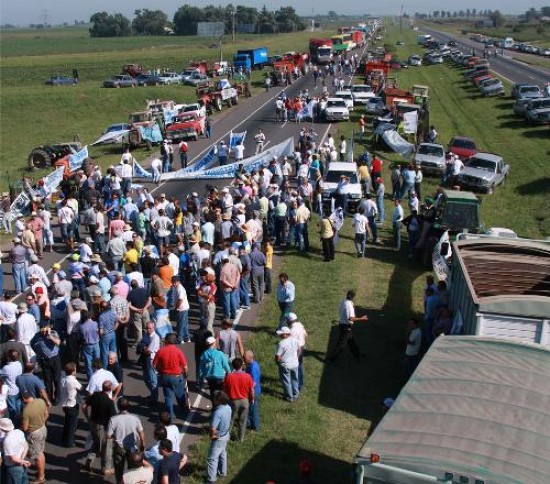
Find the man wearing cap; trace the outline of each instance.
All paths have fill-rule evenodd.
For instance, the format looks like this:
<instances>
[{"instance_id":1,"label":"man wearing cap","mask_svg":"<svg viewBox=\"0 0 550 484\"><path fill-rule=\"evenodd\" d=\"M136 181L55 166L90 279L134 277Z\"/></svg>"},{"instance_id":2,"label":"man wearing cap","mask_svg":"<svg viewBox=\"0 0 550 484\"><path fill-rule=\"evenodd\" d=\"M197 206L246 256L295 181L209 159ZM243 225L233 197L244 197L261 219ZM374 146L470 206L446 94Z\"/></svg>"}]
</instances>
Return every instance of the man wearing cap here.
<instances>
[{"instance_id":1,"label":"man wearing cap","mask_svg":"<svg viewBox=\"0 0 550 484\"><path fill-rule=\"evenodd\" d=\"M222 303L225 318L235 319L238 307L238 298L240 279L240 272L236 265L230 263L230 256L226 254L222 256L222 267L220 273L220 282L222 293Z\"/></svg>"},{"instance_id":2,"label":"man wearing cap","mask_svg":"<svg viewBox=\"0 0 550 484\"><path fill-rule=\"evenodd\" d=\"M299 348L298 341L291 336L291 330L286 325L276 332L282 338L278 344L275 355L275 361L279 368L279 376L283 389L284 399L289 402L293 402L298 398L299 392L299 379L298 375L299 361Z\"/></svg>"},{"instance_id":3,"label":"man wearing cap","mask_svg":"<svg viewBox=\"0 0 550 484\"><path fill-rule=\"evenodd\" d=\"M16 293L22 293L28 286L26 276L26 270L25 266L27 253L27 249L22 244L20 238L17 237L13 239L13 247L10 254L11 255L13 276Z\"/></svg>"},{"instance_id":4,"label":"man wearing cap","mask_svg":"<svg viewBox=\"0 0 550 484\"><path fill-rule=\"evenodd\" d=\"M198 377L197 384L200 388L205 380L207 381L210 393L212 399L214 392L221 389L226 376L231 371L226 354L216 348L216 338L211 336L206 339L206 344L208 345L208 349L204 351L200 358Z\"/></svg>"},{"instance_id":5,"label":"man wearing cap","mask_svg":"<svg viewBox=\"0 0 550 484\"><path fill-rule=\"evenodd\" d=\"M88 266L81 262L79 254L73 254L70 259L71 261L67 268L67 273L76 290L78 289L81 298L85 298L85 273L88 269Z\"/></svg>"},{"instance_id":6,"label":"man wearing cap","mask_svg":"<svg viewBox=\"0 0 550 484\"><path fill-rule=\"evenodd\" d=\"M31 254L29 259L31 263L27 269L27 275L35 274L37 277L39 282L43 284L46 287L50 287L51 284L49 280L43 267L38 263L39 259L37 255Z\"/></svg>"},{"instance_id":7,"label":"man wearing cap","mask_svg":"<svg viewBox=\"0 0 550 484\"><path fill-rule=\"evenodd\" d=\"M36 212L32 212L28 225L33 233L35 238L36 255L41 259L43 256L43 234L44 222L41 218Z\"/></svg>"},{"instance_id":8,"label":"man wearing cap","mask_svg":"<svg viewBox=\"0 0 550 484\"><path fill-rule=\"evenodd\" d=\"M166 408L173 419L175 418L174 405L174 396L176 398L182 414L189 409L186 380L188 372L188 367L186 358L182 351L176 346L177 342L177 336L173 333L169 333L165 338L165 346L158 351L153 360L153 366L156 370L159 376L159 384L163 389Z\"/></svg>"},{"instance_id":9,"label":"man wearing cap","mask_svg":"<svg viewBox=\"0 0 550 484\"><path fill-rule=\"evenodd\" d=\"M8 418L2 418L0 421L0 431L5 434L3 439L2 450L3 466L7 483L28 483L27 469L32 465L30 461L26 459L29 447L23 431L16 429L12 421Z\"/></svg>"},{"instance_id":10,"label":"man wearing cap","mask_svg":"<svg viewBox=\"0 0 550 484\"><path fill-rule=\"evenodd\" d=\"M59 347L61 341L56 331L50 327L49 321L42 321L39 332L31 339L30 345L37 357L37 361L41 366L47 393L53 405L57 405L60 396L61 384L61 363L59 353Z\"/></svg>"}]
</instances>

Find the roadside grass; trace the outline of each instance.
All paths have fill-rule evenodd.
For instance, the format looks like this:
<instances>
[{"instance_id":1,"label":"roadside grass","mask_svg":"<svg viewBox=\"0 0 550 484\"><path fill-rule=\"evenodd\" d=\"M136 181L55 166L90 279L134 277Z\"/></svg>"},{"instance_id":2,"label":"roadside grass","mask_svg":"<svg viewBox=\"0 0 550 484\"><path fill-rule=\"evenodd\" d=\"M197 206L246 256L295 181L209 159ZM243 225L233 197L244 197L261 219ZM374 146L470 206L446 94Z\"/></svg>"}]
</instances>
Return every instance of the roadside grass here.
<instances>
[{"instance_id":1,"label":"roadside grass","mask_svg":"<svg viewBox=\"0 0 550 484\"><path fill-rule=\"evenodd\" d=\"M18 179L26 172L28 155L35 146L51 142L70 141L78 134L83 144L94 142L109 124L126 121L130 112L144 109L146 99L174 99L179 102L192 102L196 100L195 88L188 86L155 86L132 89L105 89L101 87L103 79L119 73L124 63L138 63L146 67L172 68L181 73L190 60L219 59L219 50L207 47L214 41L195 37L133 37L117 39L91 39L85 29L52 29L45 31L2 31L2 50L0 77L2 88L0 99L0 160L0 191L7 189L8 181ZM222 45L224 59L229 59L237 49L267 46L271 54L295 50L306 52L309 36L327 36L332 31L305 31L283 35L238 35L236 44L227 43ZM120 156L120 146L90 147L90 155L104 167L117 162ZM43 84L48 77L58 74L71 74L73 68L79 69L80 81L78 86L48 87ZM252 80L253 91L260 89L262 71L253 71ZM148 154L144 148L134 152L139 161ZM33 172L35 179L52 170Z\"/></svg>"}]
</instances>

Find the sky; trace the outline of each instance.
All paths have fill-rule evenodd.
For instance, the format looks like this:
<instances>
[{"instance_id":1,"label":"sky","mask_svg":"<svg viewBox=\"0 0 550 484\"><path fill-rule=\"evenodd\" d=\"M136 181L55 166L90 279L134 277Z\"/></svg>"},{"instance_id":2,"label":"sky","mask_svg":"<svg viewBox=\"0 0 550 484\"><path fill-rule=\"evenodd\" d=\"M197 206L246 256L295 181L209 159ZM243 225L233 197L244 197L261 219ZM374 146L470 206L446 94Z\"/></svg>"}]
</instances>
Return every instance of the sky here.
<instances>
[{"instance_id":1,"label":"sky","mask_svg":"<svg viewBox=\"0 0 550 484\"><path fill-rule=\"evenodd\" d=\"M0 24L11 24L22 26L47 22L54 25L66 22L71 24L76 20L88 20L94 12L105 11L111 14L120 12L132 20L135 9L146 8L163 10L171 20L176 10L185 3L202 7L207 4L224 5L230 2L202 0L177 1L173 0L158 0L151 2L136 0L54 0L49 2L42 0L3 0L0 7ZM303 0L298 7L290 0L273 0L269 2L262 0L233 0L233 5L253 6L260 9L265 3L271 11L292 4L300 15L323 14L332 9L342 14L356 14L369 13L375 15L386 15L398 12L402 4L405 12L412 15L416 12L427 13L441 9L453 11L459 9L464 10L468 8L499 10L504 13L520 13L532 7L537 8L550 4L550 0L529 0L526 4L512 0L463 0L458 4L453 0L386 0L382 2L360 2L356 0L339 0L336 8L334 0Z\"/></svg>"}]
</instances>

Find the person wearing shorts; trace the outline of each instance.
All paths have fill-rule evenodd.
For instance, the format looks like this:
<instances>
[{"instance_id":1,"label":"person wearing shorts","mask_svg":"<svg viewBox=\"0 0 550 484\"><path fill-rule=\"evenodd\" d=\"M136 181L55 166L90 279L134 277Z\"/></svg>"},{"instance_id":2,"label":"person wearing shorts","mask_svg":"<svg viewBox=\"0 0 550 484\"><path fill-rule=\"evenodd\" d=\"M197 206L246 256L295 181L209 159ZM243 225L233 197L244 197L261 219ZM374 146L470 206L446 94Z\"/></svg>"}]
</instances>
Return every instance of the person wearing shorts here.
<instances>
[{"instance_id":1,"label":"person wearing shorts","mask_svg":"<svg viewBox=\"0 0 550 484\"><path fill-rule=\"evenodd\" d=\"M45 456L44 452L47 434L46 422L49 416L46 402L40 398L35 399L29 392L23 392L22 395L24 406L22 414L21 428L26 434L29 447L29 455L30 461L35 463L37 473L37 477L34 483L39 484L45 482Z\"/></svg>"}]
</instances>

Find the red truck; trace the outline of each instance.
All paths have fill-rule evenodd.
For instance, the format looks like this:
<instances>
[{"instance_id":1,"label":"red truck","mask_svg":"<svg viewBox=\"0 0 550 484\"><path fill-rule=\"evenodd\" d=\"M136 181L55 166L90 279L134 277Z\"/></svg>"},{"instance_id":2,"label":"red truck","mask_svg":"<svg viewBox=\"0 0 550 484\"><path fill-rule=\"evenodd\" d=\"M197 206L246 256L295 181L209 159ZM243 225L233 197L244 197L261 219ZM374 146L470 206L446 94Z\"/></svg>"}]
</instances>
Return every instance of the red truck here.
<instances>
[{"instance_id":1,"label":"red truck","mask_svg":"<svg viewBox=\"0 0 550 484\"><path fill-rule=\"evenodd\" d=\"M328 38L311 38L309 42L309 51L310 57L313 62L317 64L327 64L331 62L332 58L332 48L333 44L332 39Z\"/></svg>"},{"instance_id":2,"label":"red truck","mask_svg":"<svg viewBox=\"0 0 550 484\"><path fill-rule=\"evenodd\" d=\"M387 77L390 70L389 63L384 61L372 60L367 62L365 70L365 75L368 76L371 72L376 71L382 71L385 77Z\"/></svg>"},{"instance_id":3,"label":"red truck","mask_svg":"<svg viewBox=\"0 0 550 484\"><path fill-rule=\"evenodd\" d=\"M363 47L365 43L366 39L365 34L363 31L356 30L351 32L352 34L352 39L356 46L357 47Z\"/></svg>"}]
</instances>

